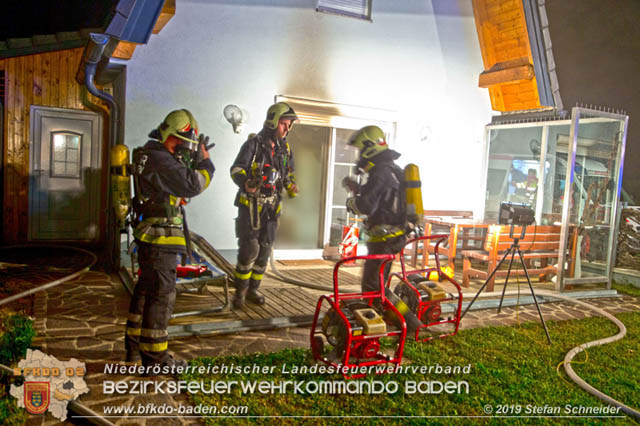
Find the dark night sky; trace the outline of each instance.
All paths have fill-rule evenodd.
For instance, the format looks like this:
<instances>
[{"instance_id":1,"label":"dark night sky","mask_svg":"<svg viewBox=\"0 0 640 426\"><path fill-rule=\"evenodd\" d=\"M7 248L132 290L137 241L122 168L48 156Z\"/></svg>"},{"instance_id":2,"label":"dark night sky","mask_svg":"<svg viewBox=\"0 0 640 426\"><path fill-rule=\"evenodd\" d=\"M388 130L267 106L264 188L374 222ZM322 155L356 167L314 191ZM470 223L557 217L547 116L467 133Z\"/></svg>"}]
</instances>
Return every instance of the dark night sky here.
<instances>
[{"instance_id":1,"label":"dark night sky","mask_svg":"<svg viewBox=\"0 0 640 426\"><path fill-rule=\"evenodd\" d=\"M9 38L21 38L66 31L76 31L80 29L102 27L118 0L11 0L3 2L3 10L0 14L0 40L5 40Z\"/></svg>"}]
</instances>

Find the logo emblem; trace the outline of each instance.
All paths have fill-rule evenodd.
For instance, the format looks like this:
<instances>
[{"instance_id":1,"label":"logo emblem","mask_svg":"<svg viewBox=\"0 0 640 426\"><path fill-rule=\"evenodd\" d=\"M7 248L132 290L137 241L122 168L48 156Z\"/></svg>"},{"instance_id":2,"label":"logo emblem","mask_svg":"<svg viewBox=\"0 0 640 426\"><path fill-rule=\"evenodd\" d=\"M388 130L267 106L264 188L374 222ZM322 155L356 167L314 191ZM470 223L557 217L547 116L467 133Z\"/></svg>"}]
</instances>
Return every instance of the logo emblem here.
<instances>
[{"instance_id":1,"label":"logo emblem","mask_svg":"<svg viewBox=\"0 0 640 426\"><path fill-rule=\"evenodd\" d=\"M24 403L27 411L32 414L43 414L47 409L50 402L50 382L35 382L31 381L24 383Z\"/></svg>"}]
</instances>

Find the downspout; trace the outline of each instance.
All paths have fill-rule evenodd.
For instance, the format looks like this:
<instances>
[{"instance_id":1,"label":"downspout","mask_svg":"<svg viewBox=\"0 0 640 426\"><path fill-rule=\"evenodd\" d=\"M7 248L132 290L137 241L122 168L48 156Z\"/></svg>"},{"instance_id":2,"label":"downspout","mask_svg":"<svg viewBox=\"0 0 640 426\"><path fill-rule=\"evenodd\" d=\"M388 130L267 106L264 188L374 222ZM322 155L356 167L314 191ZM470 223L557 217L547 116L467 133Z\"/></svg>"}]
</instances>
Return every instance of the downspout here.
<instances>
[{"instance_id":1,"label":"downspout","mask_svg":"<svg viewBox=\"0 0 640 426\"><path fill-rule=\"evenodd\" d=\"M95 85L94 80L98 65L101 59L106 46L111 37L103 34L91 33L90 38L89 45L85 52L85 84L89 92L93 95L105 101L109 106L111 112L110 117L110 130L109 134L110 142L109 146L112 147L118 144L116 138L118 126L119 107L112 96L105 92L98 90Z\"/></svg>"},{"instance_id":2,"label":"downspout","mask_svg":"<svg viewBox=\"0 0 640 426\"><path fill-rule=\"evenodd\" d=\"M116 102L112 96L104 92L97 89L94 82L97 68L110 37L107 35L95 33L91 33L89 44L85 52L84 63L85 61L85 85L90 93L100 99L106 102L110 110L109 118L110 122L109 141L109 152L117 143L117 139L119 108ZM107 247L106 254L110 265L114 270L118 270L120 266L119 255L120 246L119 235L115 228L115 213L110 206L107 210ZM107 184L107 205L111 204L113 188L111 184ZM112 164L111 155L107 155L107 169L111 175Z\"/></svg>"}]
</instances>

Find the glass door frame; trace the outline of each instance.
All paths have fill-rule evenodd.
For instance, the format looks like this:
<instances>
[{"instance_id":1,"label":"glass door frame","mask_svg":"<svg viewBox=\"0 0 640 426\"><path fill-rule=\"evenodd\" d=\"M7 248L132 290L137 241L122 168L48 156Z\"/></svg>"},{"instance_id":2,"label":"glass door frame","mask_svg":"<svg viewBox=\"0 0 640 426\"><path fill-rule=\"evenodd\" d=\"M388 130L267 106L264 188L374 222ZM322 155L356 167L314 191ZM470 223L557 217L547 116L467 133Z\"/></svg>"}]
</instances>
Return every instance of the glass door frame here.
<instances>
[{"instance_id":1,"label":"glass door frame","mask_svg":"<svg viewBox=\"0 0 640 426\"><path fill-rule=\"evenodd\" d=\"M566 284L581 284L606 282L608 291L611 287L617 242L616 236L619 225L620 198L621 192L625 150L629 116L581 107L573 107L571 115L571 125L569 138L565 184L564 200L571 200L574 183L575 162L578 142L580 118L586 115L588 120L603 118L622 122L624 127L618 153L616 157L613 172L616 184L613 197L611 217L613 221L612 228L609 233L607 257L605 265L605 276L600 276L573 278L565 277L564 268L558 268L558 276L555 291L563 291ZM562 219L559 265L564 265L566 260L566 251L568 246L569 228L570 202L564 202L562 210Z\"/></svg>"},{"instance_id":2,"label":"glass door frame","mask_svg":"<svg viewBox=\"0 0 640 426\"><path fill-rule=\"evenodd\" d=\"M490 156L491 140L491 132L506 129L514 129L530 127L541 127L540 160L538 175L543 184L538 185L535 212L536 223L541 223L546 183L545 165L547 161L549 140L548 139L550 127L555 126L569 125L570 129L565 176L564 200L571 200L574 183L574 177L580 121L584 123L593 123L604 119L608 121L619 121L624 127L615 160L612 170L616 185L612 200L611 223L612 230L608 237L608 248L604 275L598 276L574 278L566 277L565 267L558 267L555 291L563 291L566 284L606 283L608 291L611 287L617 242L615 235L619 227L620 199L622 188L622 181L625 149L629 116L582 107L573 107L571 114L571 119L561 119L538 120L526 122L488 124L485 128L483 170L482 180L483 184L482 190L486 195ZM566 250L569 246L570 228L569 220L571 203L567 201L562 204L562 211L558 265L564 265L567 260ZM484 220L487 199L485 195L481 208L481 220Z\"/></svg>"}]
</instances>

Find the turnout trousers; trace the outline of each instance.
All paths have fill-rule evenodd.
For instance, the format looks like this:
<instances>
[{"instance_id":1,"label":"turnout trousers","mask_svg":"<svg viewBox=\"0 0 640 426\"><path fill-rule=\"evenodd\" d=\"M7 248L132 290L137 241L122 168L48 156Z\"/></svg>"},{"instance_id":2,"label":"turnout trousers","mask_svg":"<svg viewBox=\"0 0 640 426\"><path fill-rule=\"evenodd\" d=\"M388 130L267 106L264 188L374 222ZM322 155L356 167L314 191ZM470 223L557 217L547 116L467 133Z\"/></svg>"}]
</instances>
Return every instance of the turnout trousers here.
<instances>
[{"instance_id":1,"label":"turnout trousers","mask_svg":"<svg viewBox=\"0 0 640 426\"><path fill-rule=\"evenodd\" d=\"M139 353L143 365L163 364L169 357L167 352L168 346L168 336L167 327L175 304L176 294L176 278L177 252L164 249L148 244L138 242L138 257L141 273L131 300L126 326L125 345L127 352L127 361L137 361Z\"/></svg>"},{"instance_id":2,"label":"turnout trousers","mask_svg":"<svg viewBox=\"0 0 640 426\"><path fill-rule=\"evenodd\" d=\"M362 292L380 291L379 270L383 260L376 260L368 259L365 261L361 285ZM405 244L406 238L403 234L402 236L392 237L385 241L377 242L368 242L367 244L368 254L396 254L400 252ZM385 268L384 275L385 284L390 272L391 267L391 263L388 263Z\"/></svg>"},{"instance_id":3,"label":"turnout trousers","mask_svg":"<svg viewBox=\"0 0 640 426\"><path fill-rule=\"evenodd\" d=\"M238 254L235 272L235 286L237 290L250 289L257 290L264 275L271 252L279 222L276 210L278 205L272 206L265 204L260 213L260 225L257 230L252 228L249 208L245 206L239 206L235 226L236 236L238 240Z\"/></svg>"}]
</instances>

